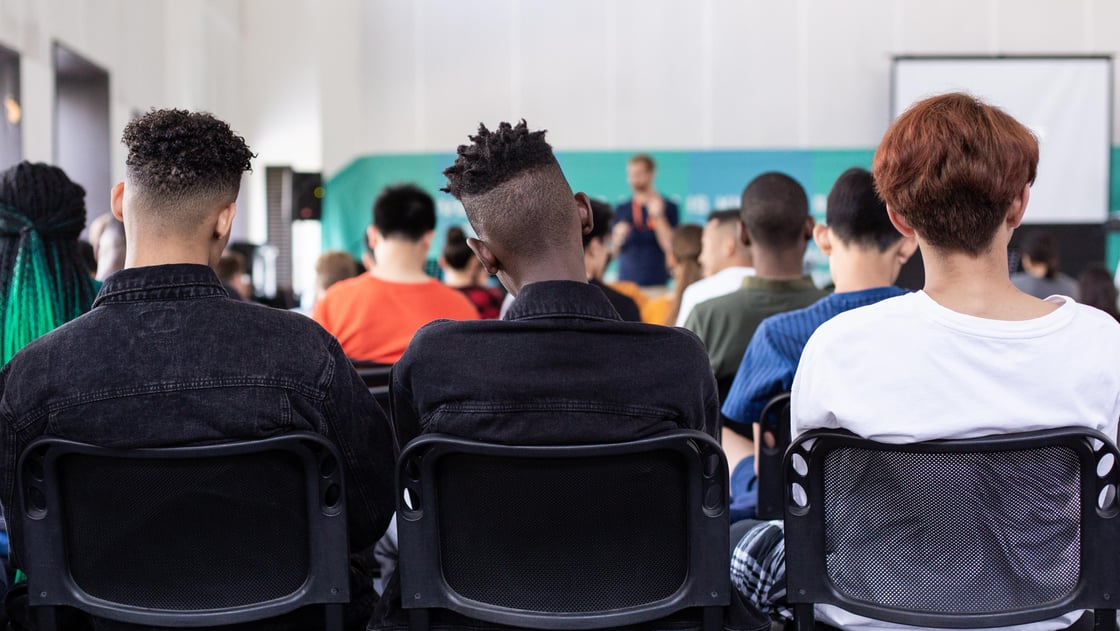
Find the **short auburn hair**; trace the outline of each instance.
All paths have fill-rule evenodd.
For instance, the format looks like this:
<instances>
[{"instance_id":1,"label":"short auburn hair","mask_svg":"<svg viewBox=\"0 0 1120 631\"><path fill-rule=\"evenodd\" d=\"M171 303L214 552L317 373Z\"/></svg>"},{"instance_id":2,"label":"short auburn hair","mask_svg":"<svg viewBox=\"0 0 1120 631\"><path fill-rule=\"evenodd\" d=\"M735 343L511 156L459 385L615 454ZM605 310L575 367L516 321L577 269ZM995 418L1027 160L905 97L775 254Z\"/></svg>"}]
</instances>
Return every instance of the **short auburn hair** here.
<instances>
[{"instance_id":1,"label":"short auburn hair","mask_svg":"<svg viewBox=\"0 0 1120 631\"><path fill-rule=\"evenodd\" d=\"M987 251L1012 202L1035 179L1039 154L1038 141L1031 131L1004 111L963 93L950 93L919 101L904 112L888 129L875 154L872 170L879 194L889 208L903 217L912 228L933 247L950 252L963 252L976 256Z\"/></svg>"}]
</instances>

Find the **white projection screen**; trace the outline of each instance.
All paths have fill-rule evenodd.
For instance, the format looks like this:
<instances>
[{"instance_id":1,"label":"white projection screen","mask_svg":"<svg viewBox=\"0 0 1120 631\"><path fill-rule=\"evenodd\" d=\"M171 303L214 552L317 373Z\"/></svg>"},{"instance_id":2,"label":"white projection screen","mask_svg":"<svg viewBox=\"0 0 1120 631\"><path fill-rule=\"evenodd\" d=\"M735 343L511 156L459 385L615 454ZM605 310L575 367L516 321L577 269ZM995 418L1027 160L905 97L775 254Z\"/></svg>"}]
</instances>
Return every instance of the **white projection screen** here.
<instances>
[{"instance_id":1,"label":"white projection screen","mask_svg":"<svg viewBox=\"0 0 1120 631\"><path fill-rule=\"evenodd\" d=\"M913 103L931 95L963 90L1001 108L1032 129L1040 140L1040 161L1024 224L1102 224L1108 219L1111 127L1111 57L895 57L892 86L892 120Z\"/></svg>"}]
</instances>

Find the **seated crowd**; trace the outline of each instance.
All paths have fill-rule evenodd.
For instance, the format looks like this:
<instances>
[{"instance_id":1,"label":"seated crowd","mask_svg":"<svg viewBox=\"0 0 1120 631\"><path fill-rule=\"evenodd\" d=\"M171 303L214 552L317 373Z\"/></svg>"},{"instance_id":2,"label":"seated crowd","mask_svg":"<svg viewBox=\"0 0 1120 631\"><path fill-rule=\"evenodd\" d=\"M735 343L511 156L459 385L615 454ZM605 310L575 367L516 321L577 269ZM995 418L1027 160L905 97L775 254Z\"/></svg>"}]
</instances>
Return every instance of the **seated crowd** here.
<instances>
[{"instance_id":1,"label":"seated crowd","mask_svg":"<svg viewBox=\"0 0 1120 631\"><path fill-rule=\"evenodd\" d=\"M401 449L417 436L435 432L504 445L567 445L625 442L683 428L701 431L722 442L729 463L733 552L728 576L736 589L724 627L760 631L792 617L786 595L782 521L754 521L760 411L773 396L791 391L791 434L832 427L891 444L1085 426L1115 438L1120 410L1120 340L1115 287L1104 268L1090 268L1077 283L1058 272L1056 245L1043 234L1027 242L1021 276L1009 273L1009 242L1025 217L1038 162L1038 142L1027 128L1000 110L964 94L948 94L917 103L890 126L875 154L872 171L853 167L839 176L828 197L824 224L814 224L804 187L786 173L767 172L746 183L738 209L713 212L704 226L680 224L680 210L654 188L655 163L638 155L626 167L634 197L614 209L571 186L544 135L524 123L480 127L446 170L446 192L461 201L471 230L451 228L439 259L445 283L425 273L436 227L435 203L429 194L408 183L387 188L374 201L364 266L344 252L323 254L311 317L253 304L244 259L226 254L240 182L253 156L244 139L209 114L155 110L126 125L126 178L111 190L113 227L99 229L98 270L83 261L77 239L85 224L84 191L57 168L24 162L0 175L0 504L7 513L17 504L17 459L32 440L47 435L118 448L167 447L310 431L337 445L345 475L352 581L346 628L403 628L400 579L390 563L374 589L373 554L394 554L395 464ZM353 363L391 365L387 410L376 403ZM826 292L805 273L804 258L810 240L828 257L833 286ZM894 287L900 269L920 247L927 281L920 292ZM824 606L821 620L842 628L892 628L889 624ZM6 606L13 628L27 628L27 596L12 586ZM20 520L9 518L10 568L21 568L24 540ZM299 611L258 628L315 628L316 620ZM123 247L119 271L104 273L99 259ZM1068 628L1080 613L1072 612L1033 630ZM76 614L70 628L114 628ZM486 629L480 622L450 618L437 623ZM612 257L618 258L618 285L605 281ZM647 288L671 281L672 289L650 299Z\"/></svg>"}]
</instances>

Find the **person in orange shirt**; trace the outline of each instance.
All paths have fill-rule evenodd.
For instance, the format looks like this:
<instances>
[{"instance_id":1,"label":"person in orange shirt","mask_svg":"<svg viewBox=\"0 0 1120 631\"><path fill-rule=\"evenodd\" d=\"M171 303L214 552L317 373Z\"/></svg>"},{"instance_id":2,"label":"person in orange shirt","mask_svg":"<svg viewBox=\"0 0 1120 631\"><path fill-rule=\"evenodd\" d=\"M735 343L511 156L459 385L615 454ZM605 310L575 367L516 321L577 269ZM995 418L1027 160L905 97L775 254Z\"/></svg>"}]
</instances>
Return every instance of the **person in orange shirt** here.
<instances>
[{"instance_id":1,"label":"person in orange shirt","mask_svg":"<svg viewBox=\"0 0 1120 631\"><path fill-rule=\"evenodd\" d=\"M429 322L440 319L475 320L479 317L475 306L460 292L427 275L424 270L436 223L435 204L430 195L413 184L386 187L373 204L373 223L366 232L376 263L367 274L335 283L314 307L313 318L338 339L346 355L352 359L387 364L395 363L404 352L416 331Z\"/></svg>"}]
</instances>

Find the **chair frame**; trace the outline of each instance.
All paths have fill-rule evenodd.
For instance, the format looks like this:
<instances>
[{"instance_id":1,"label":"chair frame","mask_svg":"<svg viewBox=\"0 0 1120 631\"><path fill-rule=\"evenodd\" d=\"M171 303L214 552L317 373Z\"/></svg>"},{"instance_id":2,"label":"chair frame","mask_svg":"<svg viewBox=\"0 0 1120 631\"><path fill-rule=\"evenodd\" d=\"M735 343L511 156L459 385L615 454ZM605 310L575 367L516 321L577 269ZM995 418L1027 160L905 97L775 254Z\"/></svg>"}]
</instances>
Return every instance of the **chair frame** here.
<instances>
[{"instance_id":1,"label":"chair frame","mask_svg":"<svg viewBox=\"0 0 1120 631\"><path fill-rule=\"evenodd\" d=\"M657 619L688 607L704 607L704 629L722 629L723 608L730 604L727 461L718 443L705 433L692 430L679 430L660 436L616 444L549 446L516 446L483 443L439 434L424 435L410 442L400 457L397 472L397 506L402 604L409 612L411 630L428 629L430 608L445 609L488 622L537 629L594 629L635 624ZM497 458L537 458L550 459L597 458L654 451L671 450L683 455L688 465L689 512L688 519L688 572L685 582L673 595L658 602L614 610L585 613L569 613L517 610L469 599L456 592L443 578L439 546L439 501L435 476L437 462L446 455L467 454ZM415 508L405 503L405 494L420 500Z\"/></svg>"},{"instance_id":2,"label":"chair frame","mask_svg":"<svg viewBox=\"0 0 1120 631\"><path fill-rule=\"evenodd\" d=\"M1116 631L1116 605L1120 598L1120 555L1116 554L1116 543L1120 538L1120 509L1114 496L1110 506L1098 508L1098 495L1110 484L1115 492L1120 481L1120 454L1110 437L1089 428L1063 428L956 440L942 440L903 444L887 444L861 438L842 430L815 430L802 435L792 444L785 457L786 484L785 521L787 598L794 606L797 631L814 630L813 603L830 604L864 617L905 625L941 628L977 628L1010 626L1051 619L1074 610L1095 609L1097 631ZM906 610L850 598L833 587L826 568L823 467L827 454L839 448L855 448L894 452L927 453L985 453L1029 450L1057 446L1069 448L1078 456L1080 469L1081 517L1080 580L1072 592L1060 600L1021 610L978 614L948 614ZM1098 462L1108 454L1113 458L1111 469L1101 477L1097 472ZM802 487L808 502L802 507L794 499L794 484ZM797 457L803 460L795 466Z\"/></svg>"},{"instance_id":3,"label":"chair frame","mask_svg":"<svg viewBox=\"0 0 1120 631\"><path fill-rule=\"evenodd\" d=\"M342 631L342 604L349 602L349 558L344 480L339 456L336 448L319 433L297 432L263 439L178 447L134 449L112 449L51 437L34 440L21 455L18 468L19 518L23 520L23 566L28 578L29 603L40 629L57 629L55 607L71 607L97 617L133 624L172 627L218 626L273 618L308 605L323 604L328 629ZM91 595L76 584L70 572L65 539L65 518L59 486L58 463L66 456L76 454L123 460L178 460L222 458L280 450L296 455L302 461L307 488L306 496L309 525L310 564L305 582L296 592L277 599L222 609L186 610L149 609L105 600ZM332 505L327 502L326 493L333 486L341 499ZM40 505L27 499L32 491L45 501Z\"/></svg>"},{"instance_id":4,"label":"chair frame","mask_svg":"<svg viewBox=\"0 0 1120 631\"><path fill-rule=\"evenodd\" d=\"M790 413L791 393L785 392L775 396L765 406L759 416L760 440L757 447L758 457L757 505L756 512L757 519L762 520L782 519L784 514L785 494L783 459L791 441L791 426ZM774 438L776 444L772 447L767 447L763 438L770 432Z\"/></svg>"}]
</instances>

